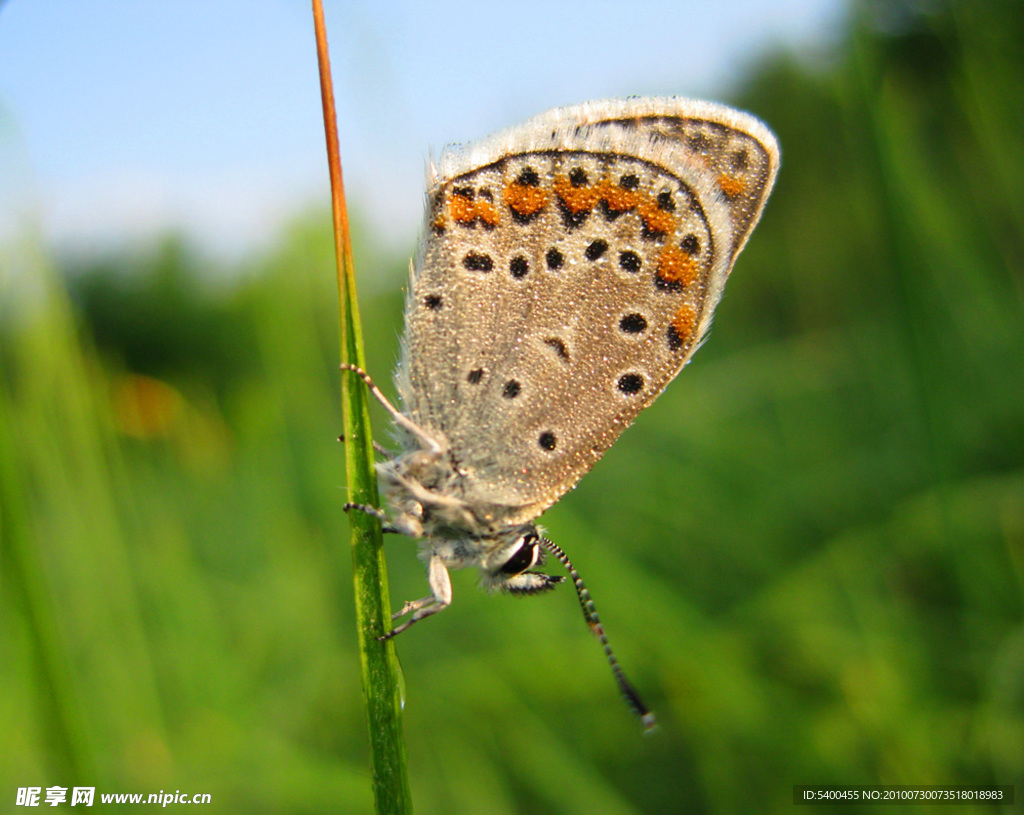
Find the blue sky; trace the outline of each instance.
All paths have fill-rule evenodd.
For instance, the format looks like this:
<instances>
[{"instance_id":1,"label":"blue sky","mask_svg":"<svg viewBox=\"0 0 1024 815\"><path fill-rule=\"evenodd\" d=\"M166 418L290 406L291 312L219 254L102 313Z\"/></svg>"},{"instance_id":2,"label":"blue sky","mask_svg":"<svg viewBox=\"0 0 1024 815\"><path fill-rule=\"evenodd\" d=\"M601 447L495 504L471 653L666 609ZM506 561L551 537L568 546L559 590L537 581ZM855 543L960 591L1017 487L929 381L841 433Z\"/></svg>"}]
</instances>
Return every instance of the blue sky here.
<instances>
[{"instance_id":1,"label":"blue sky","mask_svg":"<svg viewBox=\"0 0 1024 815\"><path fill-rule=\"evenodd\" d=\"M0 6L0 241L28 228L65 247L99 247L146 238L168 227L181 228L210 250L236 254L272 243L283 222L305 207L326 202L328 193L310 8L306 0L177 0L173 3L129 0L8 0ZM536 0L517 2L326 0L344 167L352 207L365 213L378 233L400 248L412 240L419 223L426 158L447 142L473 140L554 106L613 96L671 94L714 98L725 94L747 64L779 44L813 55L835 32L847 6L843 0L650 1Z\"/></svg>"}]
</instances>

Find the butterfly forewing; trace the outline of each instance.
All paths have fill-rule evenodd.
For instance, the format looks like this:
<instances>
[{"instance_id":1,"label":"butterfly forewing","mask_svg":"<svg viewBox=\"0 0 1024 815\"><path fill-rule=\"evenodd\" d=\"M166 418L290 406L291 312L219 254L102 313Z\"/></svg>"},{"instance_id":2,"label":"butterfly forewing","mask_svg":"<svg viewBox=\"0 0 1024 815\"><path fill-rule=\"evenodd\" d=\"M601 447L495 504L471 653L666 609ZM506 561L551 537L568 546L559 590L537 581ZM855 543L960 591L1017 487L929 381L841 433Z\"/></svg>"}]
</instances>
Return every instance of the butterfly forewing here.
<instances>
[{"instance_id":1,"label":"butterfly forewing","mask_svg":"<svg viewBox=\"0 0 1024 815\"><path fill-rule=\"evenodd\" d=\"M403 404L410 418L447 441L453 465L463 476L461 497L472 503L501 507L509 523L532 519L572 487L690 358L707 328L733 260L757 218L775 171L777 151L751 119L711 106L714 118L678 115L674 100L647 100L638 109L621 102L553 112L442 163L442 174L429 194L426 232L407 301ZM509 150L512 142L530 149Z\"/></svg>"},{"instance_id":2,"label":"butterfly forewing","mask_svg":"<svg viewBox=\"0 0 1024 815\"><path fill-rule=\"evenodd\" d=\"M647 116L636 119L618 117L602 122L600 126L616 128L647 128L681 146L690 161L701 167L713 181L729 211L732 241L732 261L742 248L760 215L771 188L778 165L778 150L773 136L751 117L714 105L719 115L714 119L675 115ZM742 126L750 127L754 132L743 131ZM702 107L712 107L703 102Z\"/></svg>"}]
</instances>

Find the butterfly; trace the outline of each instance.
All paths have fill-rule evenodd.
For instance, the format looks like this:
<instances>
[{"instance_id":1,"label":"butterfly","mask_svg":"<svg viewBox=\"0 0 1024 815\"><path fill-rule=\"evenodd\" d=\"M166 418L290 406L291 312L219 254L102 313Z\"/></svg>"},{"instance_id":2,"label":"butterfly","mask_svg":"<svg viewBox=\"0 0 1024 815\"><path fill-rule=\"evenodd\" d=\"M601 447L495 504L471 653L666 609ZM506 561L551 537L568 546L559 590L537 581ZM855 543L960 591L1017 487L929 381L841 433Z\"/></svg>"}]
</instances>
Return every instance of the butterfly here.
<instances>
[{"instance_id":1,"label":"butterfly","mask_svg":"<svg viewBox=\"0 0 1024 815\"><path fill-rule=\"evenodd\" d=\"M542 534L535 520L576 483L679 372L704 340L731 269L761 214L779 168L779 146L770 130L754 117L719 104L680 98L634 98L591 102L553 110L479 142L447 148L431 168L424 231L412 267L396 381L402 409L393 406L364 371L349 365L392 416L401 451L376 465L387 508L346 505L379 516L387 530L420 539L431 594L404 604L387 639L452 603L449 569L477 567L484 588L523 595L545 592L564 580L535 569L549 553L567 567L587 621L602 643L622 693L647 727L655 721L615 658L587 590L565 552Z\"/></svg>"}]
</instances>

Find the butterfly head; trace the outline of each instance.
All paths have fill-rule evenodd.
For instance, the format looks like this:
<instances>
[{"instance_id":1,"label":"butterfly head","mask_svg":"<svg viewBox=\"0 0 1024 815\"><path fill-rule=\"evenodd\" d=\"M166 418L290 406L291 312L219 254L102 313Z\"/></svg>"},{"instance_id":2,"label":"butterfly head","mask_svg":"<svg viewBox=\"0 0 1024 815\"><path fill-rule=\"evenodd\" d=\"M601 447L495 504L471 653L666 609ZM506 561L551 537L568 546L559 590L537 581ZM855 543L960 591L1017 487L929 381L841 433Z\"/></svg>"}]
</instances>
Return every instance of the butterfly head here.
<instances>
[{"instance_id":1,"label":"butterfly head","mask_svg":"<svg viewBox=\"0 0 1024 815\"><path fill-rule=\"evenodd\" d=\"M483 559L481 563L482 583L489 591L501 591L519 595L534 594L549 590L565 580L562 576L554 576L530 570L533 566L543 564L546 554L541 543L542 539L536 527L531 523L519 528L510 543L495 550L493 554Z\"/></svg>"}]
</instances>

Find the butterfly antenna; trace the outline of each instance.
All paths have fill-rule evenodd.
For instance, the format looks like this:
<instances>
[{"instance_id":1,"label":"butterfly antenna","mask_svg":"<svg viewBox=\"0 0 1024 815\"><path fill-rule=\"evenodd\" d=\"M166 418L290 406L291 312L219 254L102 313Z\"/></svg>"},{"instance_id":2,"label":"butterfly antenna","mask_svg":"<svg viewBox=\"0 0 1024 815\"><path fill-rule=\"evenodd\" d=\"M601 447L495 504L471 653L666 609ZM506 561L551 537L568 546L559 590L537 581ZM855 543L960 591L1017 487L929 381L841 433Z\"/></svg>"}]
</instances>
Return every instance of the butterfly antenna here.
<instances>
[{"instance_id":1,"label":"butterfly antenna","mask_svg":"<svg viewBox=\"0 0 1024 815\"><path fill-rule=\"evenodd\" d=\"M656 717L643 702L638 692L626 676L611 647L589 592L575 568L566 554L556 543L542 537L539 542L542 547L557 558L568 571L573 581L584 616L591 630L600 641L617 683L624 698L631 709L640 719L647 733L656 727Z\"/></svg>"}]
</instances>

